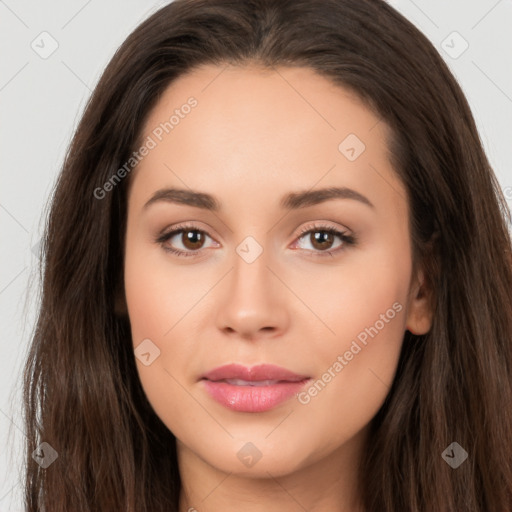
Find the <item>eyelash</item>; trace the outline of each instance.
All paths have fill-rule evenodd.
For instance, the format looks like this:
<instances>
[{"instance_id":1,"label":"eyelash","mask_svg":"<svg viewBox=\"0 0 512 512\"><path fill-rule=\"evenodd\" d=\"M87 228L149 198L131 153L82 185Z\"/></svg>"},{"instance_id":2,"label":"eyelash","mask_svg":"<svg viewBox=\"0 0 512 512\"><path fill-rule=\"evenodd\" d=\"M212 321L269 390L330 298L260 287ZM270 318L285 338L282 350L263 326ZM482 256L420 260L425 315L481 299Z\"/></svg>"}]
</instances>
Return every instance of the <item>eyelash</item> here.
<instances>
[{"instance_id":1,"label":"eyelash","mask_svg":"<svg viewBox=\"0 0 512 512\"><path fill-rule=\"evenodd\" d=\"M342 251L348 246L352 246L356 245L356 237L353 235L349 235L330 226L322 225L316 225L312 226L308 226L302 229L297 239L303 238L305 234L313 232L322 232L331 234L339 237L342 241L342 245L335 249L327 251L306 251L312 253L313 257L322 257L333 256ZM187 231L195 231L206 235L211 238L206 231L200 229L192 224L180 224L169 231L160 235L155 242L160 244L164 251L171 253L179 257L195 257L202 249L194 251L184 251L179 249L171 248L165 245L166 242L177 234Z\"/></svg>"}]
</instances>

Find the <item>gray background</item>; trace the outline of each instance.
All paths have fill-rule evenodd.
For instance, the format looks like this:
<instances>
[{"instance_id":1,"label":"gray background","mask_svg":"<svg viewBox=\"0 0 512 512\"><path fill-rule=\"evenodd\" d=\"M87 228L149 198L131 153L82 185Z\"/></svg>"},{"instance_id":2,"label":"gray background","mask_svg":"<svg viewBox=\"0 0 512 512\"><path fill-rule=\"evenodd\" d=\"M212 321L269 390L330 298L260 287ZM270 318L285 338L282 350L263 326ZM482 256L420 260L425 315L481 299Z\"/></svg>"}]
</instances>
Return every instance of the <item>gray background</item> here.
<instances>
[{"instance_id":1,"label":"gray background","mask_svg":"<svg viewBox=\"0 0 512 512\"><path fill-rule=\"evenodd\" d=\"M1 159L0 222L2 245L2 261L0 279L1 345L0 370L0 512L21 510L22 443L24 438L21 410L21 372L36 314L39 289L37 276L38 246L44 224L43 212L72 135L88 98L101 73L119 45L138 24L165 3L139 0L22 1L0 0L0 37L3 50L0 62L0 98L2 113L0 128ZM512 32L512 0L460 0L449 2L438 0L390 0L389 2L427 35L453 71L469 101L488 155L508 200L512 207Z\"/></svg>"}]
</instances>

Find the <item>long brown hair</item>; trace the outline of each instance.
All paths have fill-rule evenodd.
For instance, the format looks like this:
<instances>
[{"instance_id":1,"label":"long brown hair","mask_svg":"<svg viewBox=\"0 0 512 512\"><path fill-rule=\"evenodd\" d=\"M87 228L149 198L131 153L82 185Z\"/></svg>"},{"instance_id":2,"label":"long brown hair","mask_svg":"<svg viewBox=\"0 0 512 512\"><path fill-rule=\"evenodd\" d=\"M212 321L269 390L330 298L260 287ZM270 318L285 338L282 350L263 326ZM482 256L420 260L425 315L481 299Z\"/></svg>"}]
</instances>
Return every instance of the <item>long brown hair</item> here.
<instances>
[{"instance_id":1,"label":"long brown hair","mask_svg":"<svg viewBox=\"0 0 512 512\"><path fill-rule=\"evenodd\" d=\"M112 179L140 142L141 127L163 91L179 76L202 64L308 67L337 84L354 91L392 129L393 137L388 143L392 164L406 187L411 214L410 229L415 264L423 264L433 293L434 319L430 332L420 337L406 331L395 380L385 402L371 423L372 437L360 465L360 484L366 512L483 512L512 510L512 252L508 223L510 212L481 144L469 106L457 82L431 43L407 20L381 0L175 0L144 21L118 49L94 91L69 148L53 194L43 243L42 294L40 309L24 371L24 409L27 435L25 489L27 512L112 511L139 512L178 511L180 483L174 437L153 411L142 390L135 364L128 317L123 312L123 260L128 176L100 198L94 191ZM456 470L443 460L443 451L456 441L469 455ZM42 468L31 454L44 441L59 454L50 466Z\"/></svg>"}]
</instances>

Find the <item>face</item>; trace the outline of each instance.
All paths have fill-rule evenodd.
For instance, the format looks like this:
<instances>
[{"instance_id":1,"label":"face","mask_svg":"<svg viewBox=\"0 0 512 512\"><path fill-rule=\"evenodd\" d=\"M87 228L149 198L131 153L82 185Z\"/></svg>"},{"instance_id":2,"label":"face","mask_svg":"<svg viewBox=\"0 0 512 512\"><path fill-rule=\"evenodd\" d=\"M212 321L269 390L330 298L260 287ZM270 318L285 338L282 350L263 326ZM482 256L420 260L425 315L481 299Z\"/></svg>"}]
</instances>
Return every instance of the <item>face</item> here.
<instances>
[{"instance_id":1,"label":"face","mask_svg":"<svg viewBox=\"0 0 512 512\"><path fill-rule=\"evenodd\" d=\"M407 192L389 163L386 142L390 134L388 127L348 91L304 68L285 68L274 71L250 68L204 66L176 80L166 91L144 124L143 137L147 149L133 174L129 189L125 258L125 293L139 377L152 408L178 440L179 451L223 471L251 475L284 475L336 457L361 440L388 393L394 377L405 330L423 334L431 324L419 291L423 275L413 275Z\"/></svg>"}]
</instances>

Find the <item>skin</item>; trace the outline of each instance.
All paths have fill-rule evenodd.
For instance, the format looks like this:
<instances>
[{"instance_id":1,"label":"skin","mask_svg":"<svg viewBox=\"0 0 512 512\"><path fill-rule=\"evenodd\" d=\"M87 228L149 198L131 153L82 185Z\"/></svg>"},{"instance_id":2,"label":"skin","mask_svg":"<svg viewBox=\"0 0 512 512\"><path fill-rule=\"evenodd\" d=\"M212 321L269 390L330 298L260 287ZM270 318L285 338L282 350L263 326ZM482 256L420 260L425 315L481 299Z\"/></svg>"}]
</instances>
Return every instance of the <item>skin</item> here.
<instances>
[{"instance_id":1,"label":"skin","mask_svg":"<svg viewBox=\"0 0 512 512\"><path fill-rule=\"evenodd\" d=\"M189 511L352 511L360 510L356 468L364 445L368 440L368 425L383 403L394 378L405 329L420 335L431 328L431 315L421 269L413 275L407 192L389 163L386 143L390 129L353 94L305 68L262 69L254 65L242 67L206 65L171 83L146 121L143 131L144 139L193 95L199 103L135 168L129 190L125 258L125 295L134 349L148 337L161 353L148 367L136 359L140 380L154 411L176 437L183 488L180 497L180 512ZM397 303L403 307L306 405L294 397L264 413L243 413L229 410L212 399L204 390L200 375L226 363L256 364L271 363L318 380L359 335ZM348 187L367 197L374 208L354 199L334 199L296 210L283 210L278 202L287 193L333 186ZM219 213L161 200L144 209L144 205L158 189L174 186L213 194L222 205ZM161 232L186 221L207 233L195 246L179 233L162 245L199 253L191 258L169 254L156 240ZM332 256L321 256L322 251L336 250L343 242L336 236L319 246L312 237L319 223L354 235L358 240ZM357 159L350 161L338 149L339 144L352 132L367 146ZM238 245L251 235L264 251L250 264L236 252ZM248 441L257 447L262 459L247 468L236 455ZM301 228L314 229L313 233L300 235Z\"/></svg>"}]
</instances>

